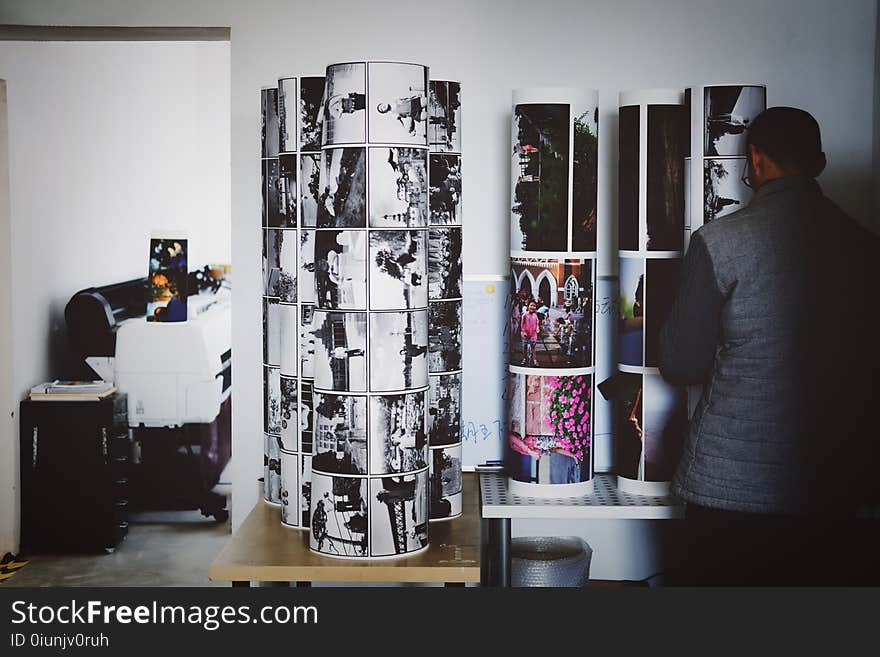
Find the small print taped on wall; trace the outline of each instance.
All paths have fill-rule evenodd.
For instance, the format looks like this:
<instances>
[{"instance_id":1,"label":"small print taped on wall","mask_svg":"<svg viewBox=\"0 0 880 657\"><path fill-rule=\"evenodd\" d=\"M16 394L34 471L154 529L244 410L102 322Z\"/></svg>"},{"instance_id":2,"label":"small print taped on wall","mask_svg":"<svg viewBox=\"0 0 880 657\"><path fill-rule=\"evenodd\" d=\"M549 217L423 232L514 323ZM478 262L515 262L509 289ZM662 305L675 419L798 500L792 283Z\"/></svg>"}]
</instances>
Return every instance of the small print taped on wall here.
<instances>
[{"instance_id":1,"label":"small print taped on wall","mask_svg":"<svg viewBox=\"0 0 880 657\"><path fill-rule=\"evenodd\" d=\"M187 239L183 237L178 238L160 237L153 236L150 241L150 249L148 269L148 298L146 312L146 320L150 322L183 322L187 320L188 278Z\"/></svg>"}]
</instances>

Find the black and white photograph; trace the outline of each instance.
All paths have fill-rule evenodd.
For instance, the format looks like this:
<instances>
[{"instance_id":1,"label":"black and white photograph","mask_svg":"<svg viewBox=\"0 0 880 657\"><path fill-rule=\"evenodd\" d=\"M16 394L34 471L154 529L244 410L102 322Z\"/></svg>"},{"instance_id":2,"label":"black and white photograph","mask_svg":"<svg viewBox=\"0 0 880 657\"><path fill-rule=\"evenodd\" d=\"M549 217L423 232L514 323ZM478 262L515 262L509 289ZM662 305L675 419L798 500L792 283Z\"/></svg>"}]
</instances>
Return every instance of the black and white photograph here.
<instances>
[{"instance_id":1,"label":"black and white photograph","mask_svg":"<svg viewBox=\"0 0 880 657\"><path fill-rule=\"evenodd\" d=\"M677 464L680 459L688 427L686 396L683 389L669 385L659 373L644 373L644 478L648 481L671 481Z\"/></svg>"},{"instance_id":2,"label":"black and white photograph","mask_svg":"<svg viewBox=\"0 0 880 657\"><path fill-rule=\"evenodd\" d=\"M300 427L298 391L298 379L281 376L280 381L281 385L280 438L282 448L288 451L299 452L299 431Z\"/></svg>"},{"instance_id":3,"label":"black and white photograph","mask_svg":"<svg viewBox=\"0 0 880 657\"><path fill-rule=\"evenodd\" d=\"M452 518L461 514L462 500L462 471L461 467L462 449L461 445L430 450L430 493L431 497L430 506L430 519Z\"/></svg>"},{"instance_id":4,"label":"black and white photograph","mask_svg":"<svg viewBox=\"0 0 880 657\"><path fill-rule=\"evenodd\" d=\"M317 337L313 332L314 328L314 324L315 306L304 304L300 306L300 319L299 330L300 342L299 346L300 362L300 376L304 379L314 379L314 359L316 351Z\"/></svg>"},{"instance_id":5,"label":"black and white photograph","mask_svg":"<svg viewBox=\"0 0 880 657\"><path fill-rule=\"evenodd\" d=\"M322 123L323 145L362 143L366 142L366 63L333 64L327 68L326 87L326 96L324 100Z\"/></svg>"},{"instance_id":6,"label":"black and white photograph","mask_svg":"<svg viewBox=\"0 0 880 657\"><path fill-rule=\"evenodd\" d=\"M573 127L572 186L572 217L571 221L572 249L579 252L596 251L597 245L598 154L598 106L572 105L572 111L574 123Z\"/></svg>"},{"instance_id":7,"label":"black and white photograph","mask_svg":"<svg viewBox=\"0 0 880 657\"><path fill-rule=\"evenodd\" d=\"M426 231L404 231L385 230L370 232L369 241L370 248L369 293L370 306L372 310L402 310L426 307L428 301L427 248Z\"/></svg>"},{"instance_id":8,"label":"black and white photograph","mask_svg":"<svg viewBox=\"0 0 880 657\"><path fill-rule=\"evenodd\" d=\"M314 450L314 394L312 381L308 381L300 380L300 445L302 453L311 455Z\"/></svg>"},{"instance_id":9,"label":"black and white photograph","mask_svg":"<svg viewBox=\"0 0 880 657\"><path fill-rule=\"evenodd\" d=\"M431 373L443 373L461 370L462 356L462 345L461 341L462 327L462 301L457 301L432 302L429 306L429 365Z\"/></svg>"},{"instance_id":10,"label":"black and white photograph","mask_svg":"<svg viewBox=\"0 0 880 657\"><path fill-rule=\"evenodd\" d=\"M321 200L321 194L320 179L322 158L321 153L310 153L300 155L300 187L301 209L300 226L313 228L317 226L318 212L318 207Z\"/></svg>"},{"instance_id":11,"label":"black and white photograph","mask_svg":"<svg viewBox=\"0 0 880 657\"><path fill-rule=\"evenodd\" d=\"M461 153L461 86L459 82L431 80L429 84L429 106L428 129L429 145L432 151Z\"/></svg>"},{"instance_id":12,"label":"black and white photograph","mask_svg":"<svg viewBox=\"0 0 880 657\"><path fill-rule=\"evenodd\" d=\"M370 498L371 556L378 557L401 555L417 551L428 546L429 497L428 490L428 472L426 468L421 473L399 476L370 479Z\"/></svg>"},{"instance_id":13,"label":"black and white photograph","mask_svg":"<svg viewBox=\"0 0 880 657\"><path fill-rule=\"evenodd\" d=\"M300 496L299 484L300 466L300 455L286 450L281 450L281 477L280 500L281 508L280 512L282 524L294 527L300 526L300 512L299 508Z\"/></svg>"},{"instance_id":14,"label":"black and white photograph","mask_svg":"<svg viewBox=\"0 0 880 657\"><path fill-rule=\"evenodd\" d=\"M298 376L298 325L297 320L298 306L294 304L280 303L280 370L282 376L294 377Z\"/></svg>"},{"instance_id":15,"label":"black and white photograph","mask_svg":"<svg viewBox=\"0 0 880 657\"><path fill-rule=\"evenodd\" d=\"M262 120L261 130L262 138L262 157L265 158L277 157L279 150L279 134L278 97L278 91L277 87L269 87L261 90L262 110L261 116Z\"/></svg>"},{"instance_id":16,"label":"black and white photograph","mask_svg":"<svg viewBox=\"0 0 880 657\"><path fill-rule=\"evenodd\" d=\"M264 435L264 496L266 500L274 504L280 504L281 498L281 448L278 436Z\"/></svg>"},{"instance_id":17,"label":"black and white photograph","mask_svg":"<svg viewBox=\"0 0 880 657\"><path fill-rule=\"evenodd\" d=\"M684 211L684 179L685 135L689 128L684 108L680 105L649 105L648 110L647 141L646 248L650 251L679 251L683 249Z\"/></svg>"},{"instance_id":18,"label":"black and white photograph","mask_svg":"<svg viewBox=\"0 0 880 657\"><path fill-rule=\"evenodd\" d=\"M264 433L275 435L280 435L281 427L281 392L280 369L275 367L264 367L263 395L264 399Z\"/></svg>"},{"instance_id":19,"label":"black and white photograph","mask_svg":"<svg viewBox=\"0 0 880 657\"><path fill-rule=\"evenodd\" d=\"M639 164L640 142L640 115L641 109L638 104L619 107L618 158L618 246L620 250L638 251L640 239L639 231Z\"/></svg>"},{"instance_id":20,"label":"black and white photograph","mask_svg":"<svg viewBox=\"0 0 880 657\"><path fill-rule=\"evenodd\" d=\"M370 437L369 454L371 475L411 473L427 467L427 443L425 407L426 395L425 391L404 394L376 396L370 397Z\"/></svg>"},{"instance_id":21,"label":"black and white photograph","mask_svg":"<svg viewBox=\"0 0 880 657\"><path fill-rule=\"evenodd\" d=\"M299 232L300 249L299 256L298 279L298 300L301 302L314 304L316 299L315 288L315 251L316 231L301 229Z\"/></svg>"},{"instance_id":22,"label":"black and white photograph","mask_svg":"<svg viewBox=\"0 0 880 657\"><path fill-rule=\"evenodd\" d=\"M267 274L267 285L266 296L276 297L283 302L295 303L297 299L297 231L286 229L269 229L264 231L266 242L266 257L265 270Z\"/></svg>"},{"instance_id":23,"label":"black and white photograph","mask_svg":"<svg viewBox=\"0 0 880 657\"><path fill-rule=\"evenodd\" d=\"M568 219L570 148L569 144L571 107L567 104L519 104L514 107L512 138L512 170L511 251L568 251L569 224Z\"/></svg>"},{"instance_id":24,"label":"black and white photograph","mask_svg":"<svg viewBox=\"0 0 880 657\"><path fill-rule=\"evenodd\" d=\"M300 77L299 115L300 121L300 131L299 152L316 152L321 150L321 132L322 106L325 78L317 76Z\"/></svg>"},{"instance_id":25,"label":"black and white photograph","mask_svg":"<svg viewBox=\"0 0 880 657\"><path fill-rule=\"evenodd\" d=\"M275 157L262 161L263 194L264 208L264 225L271 227L284 227L285 218L281 211L282 203L282 195L279 166L279 159Z\"/></svg>"},{"instance_id":26,"label":"black and white photograph","mask_svg":"<svg viewBox=\"0 0 880 657\"><path fill-rule=\"evenodd\" d=\"M317 210L317 228L361 228L366 226L366 148L335 148L322 151Z\"/></svg>"},{"instance_id":27,"label":"black and white photograph","mask_svg":"<svg viewBox=\"0 0 880 657\"><path fill-rule=\"evenodd\" d=\"M371 147L369 151L370 163L370 206L369 211L371 228L418 228L428 226L428 151L424 149L401 147L387 147L375 148Z\"/></svg>"},{"instance_id":28,"label":"black and white photograph","mask_svg":"<svg viewBox=\"0 0 880 657\"><path fill-rule=\"evenodd\" d=\"M462 225L462 178L461 155L439 154L431 154L430 159L430 224L435 225Z\"/></svg>"},{"instance_id":29,"label":"black and white photograph","mask_svg":"<svg viewBox=\"0 0 880 657\"><path fill-rule=\"evenodd\" d=\"M293 153L297 151L297 114L298 110L297 87L297 78L280 78L278 82L278 90L277 95L279 122L279 153Z\"/></svg>"},{"instance_id":30,"label":"black and white photograph","mask_svg":"<svg viewBox=\"0 0 880 657\"><path fill-rule=\"evenodd\" d=\"M509 343L509 364L522 367L555 368L590 367L592 363L594 299L593 276L593 260L518 258L511 261L512 290L513 296L510 306Z\"/></svg>"},{"instance_id":31,"label":"black and white photograph","mask_svg":"<svg viewBox=\"0 0 880 657\"><path fill-rule=\"evenodd\" d=\"M344 392L366 392L366 341L367 319L365 312L328 312L316 309L309 335L313 338L314 384L317 389Z\"/></svg>"},{"instance_id":32,"label":"black and white photograph","mask_svg":"<svg viewBox=\"0 0 880 657\"><path fill-rule=\"evenodd\" d=\"M425 387L428 385L428 365L427 361L428 343L427 312L418 310L405 312L390 312L370 313L370 362L374 364L370 371L370 390L374 392L399 391Z\"/></svg>"},{"instance_id":33,"label":"black and white photograph","mask_svg":"<svg viewBox=\"0 0 880 657\"><path fill-rule=\"evenodd\" d=\"M456 299L462 297L462 230L458 228L430 228L428 234L428 288L429 298L433 300Z\"/></svg>"},{"instance_id":34,"label":"black and white photograph","mask_svg":"<svg viewBox=\"0 0 880 657\"><path fill-rule=\"evenodd\" d=\"M365 231L334 231L318 230L315 235L314 263L312 268L316 293L315 301L318 308L363 310L367 310L367 262L368 254L367 235Z\"/></svg>"},{"instance_id":35,"label":"black and white photograph","mask_svg":"<svg viewBox=\"0 0 880 657\"><path fill-rule=\"evenodd\" d=\"M659 367L660 337L660 330L665 323L674 302L679 286L681 266L681 260L677 258L646 259L644 322L645 340L645 367Z\"/></svg>"},{"instance_id":36,"label":"black and white photograph","mask_svg":"<svg viewBox=\"0 0 880 657\"><path fill-rule=\"evenodd\" d=\"M316 393L314 397L314 455L312 461L313 470L329 474L368 475L367 428L367 397Z\"/></svg>"},{"instance_id":37,"label":"black and white photograph","mask_svg":"<svg viewBox=\"0 0 880 657\"><path fill-rule=\"evenodd\" d=\"M368 479L321 475L313 470L311 480L311 530L309 534L310 548L315 552L338 557L368 557Z\"/></svg>"},{"instance_id":38,"label":"black and white photograph","mask_svg":"<svg viewBox=\"0 0 880 657\"><path fill-rule=\"evenodd\" d=\"M300 479L300 500L299 504L301 515L300 527L306 528L310 528L311 492L312 468L311 463L312 459L311 455L303 454L300 459L301 466Z\"/></svg>"},{"instance_id":39,"label":"black and white photograph","mask_svg":"<svg viewBox=\"0 0 880 657\"><path fill-rule=\"evenodd\" d=\"M427 79L428 71L427 67L415 64L384 62L369 62L368 66L369 84L369 142L374 143L413 144L427 146L428 99L427 94L428 83Z\"/></svg>"},{"instance_id":40,"label":"black and white photograph","mask_svg":"<svg viewBox=\"0 0 880 657\"><path fill-rule=\"evenodd\" d=\"M706 156L746 156L746 133L754 118L766 109L766 88L759 86L715 86L705 88L705 122L704 131Z\"/></svg>"},{"instance_id":41,"label":"black and white photograph","mask_svg":"<svg viewBox=\"0 0 880 657\"><path fill-rule=\"evenodd\" d=\"M428 393L429 397L427 420L429 446L453 445L462 442L461 412L462 400L462 373L430 376Z\"/></svg>"},{"instance_id":42,"label":"black and white photograph","mask_svg":"<svg viewBox=\"0 0 880 657\"><path fill-rule=\"evenodd\" d=\"M263 364L271 366L280 366L281 356L281 310L278 299L267 298L263 298Z\"/></svg>"},{"instance_id":43,"label":"black and white photograph","mask_svg":"<svg viewBox=\"0 0 880 657\"><path fill-rule=\"evenodd\" d=\"M738 158L734 159L704 159L704 224L726 216L747 206L752 199L753 193L743 180L746 173L746 158Z\"/></svg>"},{"instance_id":44,"label":"black and white photograph","mask_svg":"<svg viewBox=\"0 0 880 657\"><path fill-rule=\"evenodd\" d=\"M279 171L280 205L279 210L281 217L281 228L297 228L298 202L298 186L297 182L298 158L297 154L283 154L278 156Z\"/></svg>"}]
</instances>

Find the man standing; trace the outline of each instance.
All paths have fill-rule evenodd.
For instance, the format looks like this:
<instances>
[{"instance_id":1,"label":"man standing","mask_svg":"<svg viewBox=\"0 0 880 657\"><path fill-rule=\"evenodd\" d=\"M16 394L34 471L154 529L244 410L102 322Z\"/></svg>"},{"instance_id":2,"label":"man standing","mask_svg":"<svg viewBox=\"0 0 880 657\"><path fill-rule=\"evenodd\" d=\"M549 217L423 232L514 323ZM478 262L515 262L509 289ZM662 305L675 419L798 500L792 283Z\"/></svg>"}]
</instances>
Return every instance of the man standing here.
<instances>
[{"instance_id":1,"label":"man standing","mask_svg":"<svg viewBox=\"0 0 880 657\"><path fill-rule=\"evenodd\" d=\"M537 312L537 304L533 301L529 301L527 312L523 314L520 324L520 333L523 350L523 360L522 365L536 366L535 357L534 353L538 336L539 324L539 318Z\"/></svg>"},{"instance_id":2,"label":"man standing","mask_svg":"<svg viewBox=\"0 0 880 657\"><path fill-rule=\"evenodd\" d=\"M756 117L747 133L748 183L757 192L750 206L695 231L684 261L679 293L661 333L660 371L674 384L703 386L683 453L673 481L673 491L687 502L688 563L684 569L683 584L772 584L877 583L875 522L855 522L857 507L876 500L876 422L867 411L877 405L871 390L878 371L876 319L864 312L869 299L877 298L871 263L878 254L878 240L825 197L815 179L826 167L817 121L800 109L777 107Z\"/></svg>"}]
</instances>

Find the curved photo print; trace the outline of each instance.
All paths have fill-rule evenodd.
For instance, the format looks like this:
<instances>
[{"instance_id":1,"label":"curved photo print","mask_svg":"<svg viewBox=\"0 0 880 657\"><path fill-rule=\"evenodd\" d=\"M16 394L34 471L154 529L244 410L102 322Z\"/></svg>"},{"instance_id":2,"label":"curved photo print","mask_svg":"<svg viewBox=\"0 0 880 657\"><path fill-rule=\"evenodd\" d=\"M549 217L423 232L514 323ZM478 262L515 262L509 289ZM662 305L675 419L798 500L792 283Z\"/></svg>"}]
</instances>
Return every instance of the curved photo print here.
<instances>
[{"instance_id":1,"label":"curved photo print","mask_svg":"<svg viewBox=\"0 0 880 657\"><path fill-rule=\"evenodd\" d=\"M334 64L327 69L326 84L322 121L322 141L323 145L362 143L366 142L366 65L362 63Z\"/></svg>"},{"instance_id":2,"label":"curved photo print","mask_svg":"<svg viewBox=\"0 0 880 657\"><path fill-rule=\"evenodd\" d=\"M279 161L278 156L262 161L263 192L264 210L265 219L264 224L270 227L284 227L286 223L286 218L282 212L282 187L280 176Z\"/></svg>"},{"instance_id":3,"label":"curved photo print","mask_svg":"<svg viewBox=\"0 0 880 657\"><path fill-rule=\"evenodd\" d=\"M621 258L619 271L620 289L620 304L619 333L620 337L619 354L621 364L632 366L644 366L644 315L645 305L644 294L645 278L644 274L645 262L642 258Z\"/></svg>"},{"instance_id":4,"label":"curved photo print","mask_svg":"<svg viewBox=\"0 0 880 657\"><path fill-rule=\"evenodd\" d=\"M459 82L431 80L429 84L428 130L429 144L432 151L461 153L461 86Z\"/></svg>"},{"instance_id":5,"label":"curved photo print","mask_svg":"<svg viewBox=\"0 0 880 657\"><path fill-rule=\"evenodd\" d=\"M368 557L368 479L322 475L313 471L311 479L311 519L309 537L310 547L313 551L339 557Z\"/></svg>"},{"instance_id":6,"label":"curved photo print","mask_svg":"<svg viewBox=\"0 0 880 657\"><path fill-rule=\"evenodd\" d=\"M281 448L278 436L264 435L264 496L266 500L274 504L279 504L281 501Z\"/></svg>"},{"instance_id":7,"label":"curved photo print","mask_svg":"<svg viewBox=\"0 0 880 657\"><path fill-rule=\"evenodd\" d=\"M428 330L426 313L422 311L370 313L370 361L372 365L370 372L370 391L377 392L400 391L426 387L428 383Z\"/></svg>"},{"instance_id":8,"label":"curved photo print","mask_svg":"<svg viewBox=\"0 0 880 657\"><path fill-rule=\"evenodd\" d=\"M618 416L617 453L617 471L620 476L635 480L645 480L643 455L644 435L644 394L643 375L632 373L617 373L615 380L615 393Z\"/></svg>"},{"instance_id":9,"label":"curved photo print","mask_svg":"<svg viewBox=\"0 0 880 657\"><path fill-rule=\"evenodd\" d=\"M510 373L508 380L508 397L510 401L510 431L508 437L507 461L509 474L516 481L543 484L567 484L584 482L592 478L591 456L593 423L592 414L592 377L588 375L560 376L544 376Z\"/></svg>"},{"instance_id":10,"label":"curved photo print","mask_svg":"<svg viewBox=\"0 0 880 657\"><path fill-rule=\"evenodd\" d=\"M620 250L637 251L640 243L639 200L640 193L639 184L640 122L641 108L638 104L619 107L618 161L618 245Z\"/></svg>"},{"instance_id":11,"label":"curved photo print","mask_svg":"<svg viewBox=\"0 0 880 657\"><path fill-rule=\"evenodd\" d=\"M298 377L298 332L297 317L299 310L297 305L284 303L279 305L280 311L280 356L279 363L282 376L293 377Z\"/></svg>"},{"instance_id":12,"label":"curved photo print","mask_svg":"<svg viewBox=\"0 0 880 657\"><path fill-rule=\"evenodd\" d=\"M278 107L278 91L277 86L261 89L261 95L262 109L261 116L262 122L261 126L262 144L262 158L270 158L277 157L279 150L279 139L280 135Z\"/></svg>"},{"instance_id":13,"label":"curved photo print","mask_svg":"<svg viewBox=\"0 0 880 657\"><path fill-rule=\"evenodd\" d=\"M265 269L267 273L267 285L266 296L277 297L281 302L293 303L297 302L297 253L298 249L297 230L269 229L265 231L266 244Z\"/></svg>"},{"instance_id":14,"label":"curved photo print","mask_svg":"<svg viewBox=\"0 0 880 657\"><path fill-rule=\"evenodd\" d=\"M428 79L428 68L415 64L384 62L368 62L369 88L369 142L374 143L400 143L427 146L428 99L427 95Z\"/></svg>"},{"instance_id":15,"label":"curved photo print","mask_svg":"<svg viewBox=\"0 0 880 657\"><path fill-rule=\"evenodd\" d=\"M439 301L429 304L429 365L431 373L442 373L458 371L462 369L462 301Z\"/></svg>"},{"instance_id":16,"label":"curved photo print","mask_svg":"<svg viewBox=\"0 0 880 657\"><path fill-rule=\"evenodd\" d=\"M644 476L647 481L671 481L681 456L688 427L686 396L684 390L670 385L659 374L647 373L644 376L644 413L645 417L644 436Z\"/></svg>"},{"instance_id":17,"label":"curved photo print","mask_svg":"<svg viewBox=\"0 0 880 657\"><path fill-rule=\"evenodd\" d=\"M311 455L303 454L300 459L301 468L300 477L300 497L299 506L301 513L300 527L304 528L310 528L311 518L312 476Z\"/></svg>"},{"instance_id":18,"label":"curved photo print","mask_svg":"<svg viewBox=\"0 0 880 657\"><path fill-rule=\"evenodd\" d=\"M328 312L316 310L308 337L309 346L314 349L313 359L314 385L319 389L343 392L366 392L366 329L367 325L366 312Z\"/></svg>"},{"instance_id":19,"label":"curved photo print","mask_svg":"<svg viewBox=\"0 0 880 657\"><path fill-rule=\"evenodd\" d=\"M280 369L275 367L264 367L263 393L264 399L264 432L267 434L280 435L281 429L281 388Z\"/></svg>"},{"instance_id":20,"label":"curved photo print","mask_svg":"<svg viewBox=\"0 0 880 657\"><path fill-rule=\"evenodd\" d=\"M281 483L280 496L281 510L280 514L282 524L295 527L299 526L300 520L300 511L299 506L300 498L299 489L300 459L298 454L281 451Z\"/></svg>"},{"instance_id":21,"label":"curved photo print","mask_svg":"<svg viewBox=\"0 0 880 657\"><path fill-rule=\"evenodd\" d=\"M400 395L374 396L370 398L370 475L410 473L427 467L427 439L425 417L425 391Z\"/></svg>"},{"instance_id":22,"label":"curved photo print","mask_svg":"<svg viewBox=\"0 0 880 657\"><path fill-rule=\"evenodd\" d=\"M766 109L766 88L758 86L716 86L705 88L704 124L705 156L746 156L746 133L754 118Z\"/></svg>"},{"instance_id":23,"label":"curved photo print","mask_svg":"<svg viewBox=\"0 0 880 657\"><path fill-rule=\"evenodd\" d=\"M316 227L318 219L318 207L321 202L321 186L320 179L322 158L320 153L301 154L300 162L301 227Z\"/></svg>"},{"instance_id":24,"label":"curved photo print","mask_svg":"<svg viewBox=\"0 0 880 657\"><path fill-rule=\"evenodd\" d=\"M512 264L513 295L510 316L509 364L514 366L544 368L575 368L592 366L593 319L594 311L593 261L576 259L513 259Z\"/></svg>"},{"instance_id":25,"label":"curved photo print","mask_svg":"<svg viewBox=\"0 0 880 657\"><path fill-rule=\"evenodd\" d=\"M297 379L282 376L280 381L281 387L280 432L281 445L284 450L299 452L299 431L300 425L299 414L298 383Z\"/></svg>"},{"instance_id":26,"label":"curved photo print","mask_svg":"<svg viewBox=\"0 0 880 657\"><path fill-rule=\"evenodd\" d=\"M462 445L431 450L430 488L431 498L431 519L451 518L461 514L462 502L462 474L461 463Z\"/></svg>"},{"instance_id":27,"label":"curved photo print","mask_svg":"<svg viewBox=\"0 0 880 657\"><path fill-rule=\"evenodd\" d=\"M318 338L314 331L317 327L314 325L315 313L315 306L304 304L300 306L300 315L299 334L300 342L299 346L300 362L300 376L304 379L314 379L314 363Z\"/></svg>"},{"instance_id":28,"label":"curved photo print","mask_svg":"<svg viewBox=\"0 0 880 657\"><path fill-rule=\"evenodd\" d=\"M569 104L520 104L515 106L513 116L511 238L511 251L568 251L568 219L570 150L569 146L570 108Z\"/></svg>"},{"instance_id":29,"label":"curved photo print","mask_svg":"<svg viewBox=\"0 0 880 657\"><path fill-rule=\"evenodd\" d=\"M297 151L297 113L298 109L297 92L297 78L283 78L278 80L278 89L277 96L279 119L279 153L293 153Z\"/></svg>"},{"instance_id":30,"label":"curved photo print","mask_svg":"<svg viewBox=\"0 0 880 657\"><path fill-rule=\"evenodd\" d=\"M299 412L300 420L300 444L302 453L312 455L314 450L314 398L313 385L311 381L301 381L300 386L300 408Z\"/></svg>"},{"instance_id":31,"label":"curved photo print","mask_svg":"<svg viewBox=\"0 0 880 657\"><path fill-rule=\"evenodd\" d=\"M430 376L427 421L429 443L432 447L457 444L462 441L461 410L462 376L460 372L438 376Z\"/></svg>"},{"instance_id":32,"label":"curved photo print","mask_svg":"<svg viewBox=\"0 0 880 657\"><path fill-rule=\"evenodd\" d=\"M666 321L674 303L678 289L682 262L679 258L663 258L646 260L645 283L644 289L645 293L644 319L645 339L645 366L650 367L659 367L660 349L660 331Z\"/></svg>"},{"instance_id":33,"label":"curved photo print","mask_svg":"<svg viewBox=\"0 0 880 657\"><path fill-rule=\"evenodd\" d=\"M300 119L300 152L313 152L320 151L321 145L322 102L324 92L325 78L317 76L300 77L299 115Z\"/></svg>"},{"instance_id":34,"label":"curved photo print","mask_svg":"<svg viewBox=\"0 0 880 657\"><path fill-rule=\"evenodd\" d=\"M370 166L370 180L369 184L370 198L370 226L374 228L416 228L428 226L428 151L424 149L397 147L369 148Z\"/></svg>"},{"instance_id":35,"label":"curved photo print","mask_svg":"<svg viewBox=\"0 0 880 657\"><path fill-rule=\"evenodd\" d=\"M298 158L294 152L278 156L278 181L281 203L279 210L281 214L281 228L296 228L297 216L297 209L299 205L299 188L296 181L299 165Z\"/></svg>"},{"instance_id":36,"label":"curved photo print","mask_svg":"<svg viewBox=\"0 0 880 657\"><path fill-rule=\"evenodd\" d=\"M714 220L722 218L747 206L752 199L753 191L745 182L746 170L746 158L718 160L704 159L704 223L708 223Z\"/></svg>"},{"instance_id":37,"label":"curved photo print","mask_svg":"<svg viewBox=\"0 0 880 657\"><path fill-rule=\"evenodd\" d=\"M313 267L316 295L316 306L327 309L366 310L367 294L367 240L365 231L328 231L320 230L315 232L314 262Z\"/></svg>"},{"instance_id":38,"label":"curved photo print","mask_svg":"<svg viewBox=\"0 0 880 657\"><path fill-rule=\"evenodd\" d=\"M312 465L314 471L330 474L366 475L368 471L367 436L367 397L333 395L316 393L314 412L315 421L314 438L314 453Z\"/></svg>"},{"instance_id":39,"label":"curved photo print","mask_svg":"<svg viewBox=\"0 0 880 657\"><path fill-rule=\"evenodd\" d=\"M282 343L281 338L282 333L281 328L281 309L278 299L263 298L263 364L271 366L280 366L281 360Z\"/></svg>"},{"instance_id":40,"label":"curved photo print","mask_svg":"<svg viewBox=\"0 0 880 657\"><path fill-rule=\"evenodd\" d=\"M322 151L319 181L319 195L317 201L317 228L362 228L366 226L366 148L336 148Z\"/></svg>"},{"instance_id":41,"label":"curved photo print","mask_svg":"<svg viewBox=\"0 0 880 657\"><path fill-rule=\"evenodd\" d=\"M435 225L462 225L462 180L461 157L457 155L441 154L431 154L430 159L430 224Z\"/></svg>"},{"instance_id":42,"label":"curved photo print","mask_svg":"<svg viewBox=\"0 0 880 657\"><path fill-rule=\"evenodd\" d=\"M427 252L426 231L371 231L369 239L370 251L370 269L369 273L370 305L372 310L402 310L426 307L428 302Z\"/></svg>"},{"instance_id":43,"label":"curved photo print","mask_svg":"<svg viewBox=\"0 0 880 657\"><path fill-rule=\"evenodd\" d=\"M598 107L573 106L574 122L572 185L572 250L577 251L595 251L597 247L597 204L598 182Z\"/></svg>"},{"instance_id":44,"label":"curved photo print","mask_svg":"<svg viewBox=\"0 0 880 657\"><path fill-rule=\"evenodd\" d=\"M462 298L462 281L463 277L462 260L462 230L458 228L431 228L428 232L428 288L429 298L433 300L455 299Z\"/></svg>"},{"instance_id":45,"label":"curved photo print","mask_svg":"<svg viewBox=\"0 0 880 657\"><path fill-rule=\"evenodd\" d=\"M428 470L419 473L401 476L370 479L370 500L371 556L376 557L401 555L419 550L428 546L428 514L429 508L428 485Z\"/></svg>"},{"instance_id":46,"label":"curved photo print","mask_svg":"<svg viewBox=\"0 0 880 657\"><path fill-rule=\"evenodd\" d=\"M648 117L647 143L646 248L650 251L679 251L683 249L684 220L684 166L686 134L689 128L684 107L680 105L651 105L647 107Z\"/></svg>"}]
</instances>

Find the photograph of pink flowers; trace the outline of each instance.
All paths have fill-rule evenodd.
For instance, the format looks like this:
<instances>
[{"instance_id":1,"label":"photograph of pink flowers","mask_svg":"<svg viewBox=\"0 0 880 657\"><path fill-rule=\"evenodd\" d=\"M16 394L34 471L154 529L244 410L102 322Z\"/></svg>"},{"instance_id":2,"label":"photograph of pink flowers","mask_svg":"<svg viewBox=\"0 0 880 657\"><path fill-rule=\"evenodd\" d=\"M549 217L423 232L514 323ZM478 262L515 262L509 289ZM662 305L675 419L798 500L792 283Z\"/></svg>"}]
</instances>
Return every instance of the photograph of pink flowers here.
<instances>
[{"instance_id":1,"label":"photograph of pink flowers","mask_svg":"<svg viewBox=\"0 0 880 657\"><path fill-rule=\"evenodd\" d=\"M510 428L508 436L508 471L512 481L530 484L547 484L554 485L579 484L592 481L592 375L558 376L546 376L510 373L508 383L508 397L510 401Z\"/></svg>"}]
</instances>

